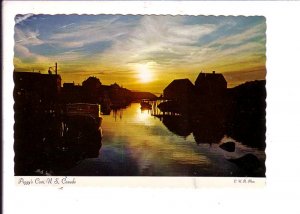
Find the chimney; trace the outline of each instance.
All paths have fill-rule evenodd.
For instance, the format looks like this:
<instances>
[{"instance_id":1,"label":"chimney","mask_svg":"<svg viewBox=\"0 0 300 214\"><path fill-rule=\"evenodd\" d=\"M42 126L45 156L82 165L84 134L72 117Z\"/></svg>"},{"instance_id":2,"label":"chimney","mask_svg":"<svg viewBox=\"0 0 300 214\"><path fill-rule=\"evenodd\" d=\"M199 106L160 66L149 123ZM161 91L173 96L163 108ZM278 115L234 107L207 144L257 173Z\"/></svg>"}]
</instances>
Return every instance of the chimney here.
<instances>
[{"instance_id":1,"label":"chimney","mask_svg":"<svg viewBox=\"0 0 300 214\"><path fill-rule=\"evenodd\" d=\"M213 71L213 74L215 74L215 71Z\"/></svg>"}]
</instances>

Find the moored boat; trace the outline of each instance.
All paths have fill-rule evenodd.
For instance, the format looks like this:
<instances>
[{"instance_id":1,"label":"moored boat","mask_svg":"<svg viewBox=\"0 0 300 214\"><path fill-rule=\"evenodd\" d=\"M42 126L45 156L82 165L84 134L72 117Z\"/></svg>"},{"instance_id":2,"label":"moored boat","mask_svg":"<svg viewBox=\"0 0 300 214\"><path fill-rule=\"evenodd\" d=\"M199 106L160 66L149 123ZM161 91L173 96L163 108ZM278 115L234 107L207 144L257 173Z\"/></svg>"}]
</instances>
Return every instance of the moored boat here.
<instances>
[{"instance_id":1,"label":"moored boat","mask_svg":"<svg viewBox=\"0 0 300 214\"><path fill-rule=\"evenodd\" d=\"M152 107L152 106L149 102L148 100L142 100L140 104L142 109L151 109Z\"/></svg>"},{"instance_id":2,"label":"moored boat","mask_svg":"<svg viewBox=\"0 0 300 214\"><path fill-rule=\"evenodd\" d=\"M66 117L88 117L94 119L96 123L97 128L100 128L102 122L102 118L100 115L101 110L100 109L100 105L96 104L82 103L74 103L70 104L66 104L65 111L64 113Z\"/></svg>"}]
</instances>

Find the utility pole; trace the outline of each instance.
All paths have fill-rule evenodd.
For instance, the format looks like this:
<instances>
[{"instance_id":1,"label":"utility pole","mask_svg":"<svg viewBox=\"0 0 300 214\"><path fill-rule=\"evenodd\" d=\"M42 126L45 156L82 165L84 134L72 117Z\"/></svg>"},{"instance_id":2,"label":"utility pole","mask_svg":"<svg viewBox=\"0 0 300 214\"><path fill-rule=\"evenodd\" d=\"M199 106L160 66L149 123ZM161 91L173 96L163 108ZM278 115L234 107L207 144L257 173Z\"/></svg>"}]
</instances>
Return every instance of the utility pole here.
<instances>
[{"instance_id":1,"label":"utility pole","mask_svg":"<svg viewBox=\"0 0 300 214\"><path fill-rule=\"evenodd\" d=\"M57 76L57 61L55 64L55 73Z\"/></svg>"}]
</instances>

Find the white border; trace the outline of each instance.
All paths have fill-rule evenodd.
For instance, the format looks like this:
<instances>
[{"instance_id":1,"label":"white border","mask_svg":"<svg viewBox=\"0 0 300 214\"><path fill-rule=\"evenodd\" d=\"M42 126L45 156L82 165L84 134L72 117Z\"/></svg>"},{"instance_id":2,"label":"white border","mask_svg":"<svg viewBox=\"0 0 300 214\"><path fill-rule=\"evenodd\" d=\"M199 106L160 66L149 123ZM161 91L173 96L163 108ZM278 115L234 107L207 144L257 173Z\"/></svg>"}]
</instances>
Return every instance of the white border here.
<instances>
[{"instance_id":1,"label":"white border","mask_svg":"<svg viewBox=\"0 0 300 214\"><path fill-rule=\"evenodd\" d=\"M258 212L265 213L274 209L288 213L299 213L300 209L298 205L300 196L300 167L299 163L300 141L300 112L299 79L300 33L299 29L300 11L300 2L166 2L158 2L3 2L3 60L4 64L3 75L3 117L4 195L3 199L4 207L4 213L42 213L65 212L72 213L95 212L112 212L149 213L160 212L177 213L204 212L233 213L237 212L250 213ZM213 189L201 188L201 190L168 188L162 189L125 188L67 187L63 190L53 187L24 187L16 186L13 174L13 99L12 95L13 87L12 73L13 69L13 48L14 16L19 13L45 13L49 14L68 13L91 14L133 14L230 15L264 15L267 20L267 148L267 184L265 188L239 188ZM180 178L182 182L190 182L192 178ZM119 182L125 182L121 178ZM130 178L130 182L136 182Z\"/></svg>"}]
</instances>

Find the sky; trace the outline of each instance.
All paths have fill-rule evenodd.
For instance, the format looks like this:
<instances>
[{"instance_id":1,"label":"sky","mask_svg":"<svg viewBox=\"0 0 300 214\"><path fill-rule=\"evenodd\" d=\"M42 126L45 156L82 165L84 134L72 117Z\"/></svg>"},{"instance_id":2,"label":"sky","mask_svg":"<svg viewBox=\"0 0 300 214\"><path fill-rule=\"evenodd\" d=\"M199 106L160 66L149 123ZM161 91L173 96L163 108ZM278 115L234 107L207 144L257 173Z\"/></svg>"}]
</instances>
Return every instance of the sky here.
<instances>
[{"instance_id":1,"label":"sky","mask_svg":"<svg viewBox=\"0 0 300 214\"><path fill-rule=\"evenodd\" d=\"M95 76L105 85L116 83L128 89L140 91L149 91L155 93L162 93L163 89L174 79L188 78L194 83L199 73L215 71L224 75L229 87L233 87L248 81L265 79L266 71L266 19L261 16L198 16L126 15L60 15L20 14L15 17L15 32L14 61L15 71L22 71L47 73L48 68L58 62L58 72L62 78L62 82L73 82L80 84L90 76Z\"/></svg>"}]
</instances>

